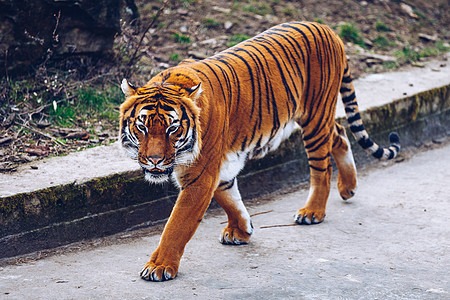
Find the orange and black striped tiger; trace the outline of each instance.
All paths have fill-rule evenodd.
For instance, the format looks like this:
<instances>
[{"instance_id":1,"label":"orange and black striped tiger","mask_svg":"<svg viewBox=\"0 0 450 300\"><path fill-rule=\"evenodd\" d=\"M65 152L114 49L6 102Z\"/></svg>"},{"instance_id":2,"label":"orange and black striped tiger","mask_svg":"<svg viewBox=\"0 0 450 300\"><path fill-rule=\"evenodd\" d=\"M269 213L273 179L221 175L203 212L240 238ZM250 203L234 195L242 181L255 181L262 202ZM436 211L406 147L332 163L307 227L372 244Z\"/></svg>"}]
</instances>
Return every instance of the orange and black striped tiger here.
<instances>
[{"instance_id":1,"label":"orange and black striped tiger","mask_svg":"<svg viewBox=\"0 0 450 300\"><path fill-rule=\"evenodd\" d=\"M390 148L381 148L370 139L359 114L352 80L342 41L329 27L315 23L293 22L279 25L233 47L201 61L187 60L158 74L142 87L136 89L124 79L121 86L127 100L121 105L120 138L123 146L132 158L136 159L150 182L162 182L172 178L180 188L180 193L164 231L159 245L139 275L145 280L160 281L171 279L177 275L180 260L186 244L193 236L213 196L228 214L228 225L222 230L220 241L225 244L247 244L254 229L237 187L236 178L247 160L264 155L276 148L299 124L309 162L311 178L309 195L304 207L298 210L294 220L299 224L313 224L323 222L329 192L332 169L331 155L336 162L338 169L338 188L343 200L353 196L357 183L355 166L349 142L343 127L335 122L335 111L339 92L341 93L351 130L360 145L378 159L393 159L400 149L398 134L390 133Z\"/></svg>"}]
</instances>

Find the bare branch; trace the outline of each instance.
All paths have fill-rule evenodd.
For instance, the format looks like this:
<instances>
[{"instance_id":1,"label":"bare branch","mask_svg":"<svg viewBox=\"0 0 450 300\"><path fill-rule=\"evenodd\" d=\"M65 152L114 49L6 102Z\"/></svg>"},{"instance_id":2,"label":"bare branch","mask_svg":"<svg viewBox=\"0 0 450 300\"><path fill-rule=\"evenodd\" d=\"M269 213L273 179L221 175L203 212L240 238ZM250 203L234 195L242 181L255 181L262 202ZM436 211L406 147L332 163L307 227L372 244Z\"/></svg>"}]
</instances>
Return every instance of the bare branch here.
<instances>
[{"instance_id":1,"label":"bare branch","mask_svg":"<svg viewBox=\"0 0 450 300\"><path fill-rule=\"evenodd\" d=\"M167 6L170 1L171 0L165 0L162 5L159 9L156 14L152 19L152 20L145 30L144 31L134 52L128 64L128 66L129 66L133 65L137 57L138 51L139 51L146 34L148 33L148 32L153 26L156 21Z\"/></svg>"}]
</instances>

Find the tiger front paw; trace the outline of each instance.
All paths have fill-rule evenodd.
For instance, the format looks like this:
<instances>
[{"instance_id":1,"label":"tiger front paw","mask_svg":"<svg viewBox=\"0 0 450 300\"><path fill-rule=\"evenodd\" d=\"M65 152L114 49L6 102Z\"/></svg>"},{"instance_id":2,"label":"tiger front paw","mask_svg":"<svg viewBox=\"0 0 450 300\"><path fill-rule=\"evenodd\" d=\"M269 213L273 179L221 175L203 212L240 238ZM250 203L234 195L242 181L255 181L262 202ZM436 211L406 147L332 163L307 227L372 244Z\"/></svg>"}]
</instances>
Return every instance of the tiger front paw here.
<instances>
[{"instance_id":1,"label":"tiger front paw","mask_svg":"<svg viewBox=\"0 0 450 300\"><path fill-rule=\"evenodd\" d=\"M321 223L324 220L325 216L325 211L323 210L313 210L305 208L303 208L299 210L295 216L295 222L301 225L308 225Z\"/></svg>"},{"instance_id":2,"label":"tiger front paw","mask_svg":"<svg viewBox=\"0 0 450 300\"><path fill-rule=\"evenodd\" d=\"M161 264L158 265L151 261L147 263L146 264L140 273L140 277L145 280L150 281L154 281L158 282L170 280L175 278L177 274L179 268L174 266Z\"/></svg>"},{"instance_id":3,"label":"tiger front paw","mask_svg":"<svg viewBox=\"0 0 450 300\"><path fill-rule=\"evenodd\" d=\"M237 245L248 244L249 241L252 233L253 233L253 228L252 226L251 231L252 232L248 233L238 228L235 228L227 227L222 230L220 237L220 241L222 244L231 245Z\"/></svg>"}]
</instances>

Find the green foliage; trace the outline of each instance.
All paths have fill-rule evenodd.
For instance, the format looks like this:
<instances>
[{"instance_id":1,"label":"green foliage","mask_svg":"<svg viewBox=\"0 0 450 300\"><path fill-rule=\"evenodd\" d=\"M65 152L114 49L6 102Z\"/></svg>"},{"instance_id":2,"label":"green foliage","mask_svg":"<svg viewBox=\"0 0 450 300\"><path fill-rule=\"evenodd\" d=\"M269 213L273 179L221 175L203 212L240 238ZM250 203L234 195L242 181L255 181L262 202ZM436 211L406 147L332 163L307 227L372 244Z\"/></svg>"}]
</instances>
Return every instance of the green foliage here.
<instances>
[{"instance_id":1,"label":"green foliage","mask_svg":"<svg viewBox=\"0 0 450 300\"><path fill-rule=\"evenodd\" d=\"M298 15L298 10L295 9L290 7L286 7L282 9L284 10L283 11L284 15L291 17L293 17L297 15Z\"/></svg>"},{"instance_id":2,"label":"green foliage","mask_svg":"<svg viewBox=\"0 0 450 300\"><path fill-rule=\"evenodd\" d=\"M443 41L439 40L438 40L436 44L437 49L441 52L439 53L444 53L450 51L450 47L445 45Z\"/></svg>"},{"instance_id":3,"label":"green foliage","mask_svg":"<svg viewBox=\"0 0 450 300\"><path fill-rule=\"evenodd\" d=\"M317 19L312 20L317 23L324 24L324 21L320 18L315 18Z\"/></svg>"},{"instance_id":4,"label":"green foliage","mask_svg":"<svg viewBox=\"0 0 450 300\"><path fill-rule=\"evenodd\" d=\"M398 63L396 62L390 61L385 62L383 63L386 68L393 70L397 68L398 68Z\"/></svg>"},{"instance_id":5,"label":"green foliage","mask_svg":"<svg viewBox=\"0 0 450 300\"><path fill-rule=\"evenodd\" d=\"M206 18L202 20L202 23L205 27L210 29L217 28L220 26L219 22L213 19L209 18Z\"/></svg>"},{"instance_id":6,"label":"green foliage","mask_svg":"<svg viewBox=\"0 0 450 300\"><path fill-rule=\"evenodd\" d=\"M75 93L71 101L62 100L58 102L54 100L49 110L49 115L51 120L59 126L70 127L78 120L83 120L91 118L114 120L118 119L118 112L114 108L120 104L123 100L123 97L118 87L112 86L101 92L89 87L87 88L79 88Z\"/></svg>"},{"instance_id":7,"label":"green foliage","mask_svg":"<svg viewBox=\"0 0 450 300\"><path fill-rule=\"evenodd\" d=\"M361 33L354 23L346 23L342 25L341 24L339 34L342 39L348 42L351 42L360 46L364 48L366 48L366 44L364 43L363 38Z\"/></svg>"},{"instance_id":8,"label":"green foliage","mask_svg":"<svg viewBox=\"0 0 450 300\"><path fill-rule=\"evenodd\" d=\"M375 27L378 32L388 32L392 30L384 23L380 21L378 21L375 23Z\"/></svg>"},{"instance_id":9,"label":"green foliage","mask_svg":"<svg viewBox=\"0 0 450 300\"><path fill-rule=\"evenodd\" d=\"M191 42L191 41L190 37L182 34L176 33L172 35L176 41L176 42L184 44L190 44Z\"/></svg>"},{"instance_id":10,"label":"green foliage","mask_svg":"<svg viewBox=\"0 0 450 300\"><path fill-rule=\"evenodd\" d=\"M169 59L172 61L177 62L181 60L181 59L178 53L174 53L170 55L169 54Z\"/></svg>"},{"instance_id":11,"label":"green foliage","mask_svg":"<svg viewBox=\"0 0 450 300\"><path fill-rule=\"evenodd\" d=\"M255 2L255 3L247 5L246 5L241 9L244 11L249 12L260 15L264 15L273 14L273 12L272 8L268 5L264 3Z\"/></svg>"},{"instance_id":12,"label":"green foliage","mask_svg":"<svg viewBox=\"0 0 450 300\"><path fill-rule=\"evenodd\" d=\"M182 4L184 8L187 8L196 3L197 3L197 0L181 0L181 4Z\"/></svg>"},{"instance_id":13,"label":"green foliage","mask_svg":"<svg viewBox=\"0 0 450 300\"><path fill-rule=\"evenodd\" d=\"M250 38L251 37L245 34L236 34L232 36L227 44L228 47L231 47L240 43Z\"/></svg>"},{"instance_id":14,"label":"green foliage","mask_svg":"<svg viewBox=\"0 0 450 300\"><path fill-rule=\"evenodd\" d=\"M403 49L395 52L395 56L396 56L399 63L411 63L419 61L422 58L433 56L436 56L449 51L450 49L449 47L446 47L442 41L438 41L435 46L427 47L423 49L413 49L410 45L406 45Z\"/></svg>"},{"instance_id":15,"label":"green foliage","mask_svg":"<svg viewBox=\"0 0 450 300\"><path fill-rule=\"evenodd\" d=\"M418 61L420 58L419 52L413 49L412 49L410 45L406 45L408 46L403 47L403 49L395 52L395 55L400 63L409 63Z\"/></svg>"},{"instance_id":16,"label":"green foliage","mask_svg":"<svg viewBox=\"0 0 450 300\"><path fill-rule=\"evenodd\" d=\"M375 39L373 40L374 46L381 49L386 50L391 47L395 46L395 42L392 42L387 39L384 35L377 35Z\"/></svg>"}]
</instances>

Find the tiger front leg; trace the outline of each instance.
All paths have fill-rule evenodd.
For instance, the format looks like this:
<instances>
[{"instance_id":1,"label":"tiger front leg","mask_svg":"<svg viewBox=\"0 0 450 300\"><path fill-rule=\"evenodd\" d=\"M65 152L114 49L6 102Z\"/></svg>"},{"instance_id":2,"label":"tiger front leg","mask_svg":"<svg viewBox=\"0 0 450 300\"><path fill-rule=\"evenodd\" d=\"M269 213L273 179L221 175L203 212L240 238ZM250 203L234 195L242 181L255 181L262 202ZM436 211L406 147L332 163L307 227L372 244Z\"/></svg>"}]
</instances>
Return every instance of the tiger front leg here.
<instances>
[{"instance_id":1,"label":"tiger front leg","mask_svg":"<svg viewBox=\"0 0 450 300\"><path fill-rule=\"evenodd\" d=\"M200 181L197 186L190 186L182 190L174 207L162 234L160 244L152 255L149 261L140 272L140 277L145 280L152 281L163 281L175 278L178 272L180 260L187 242L191 239L202 219L211 200L214 188L206 188L215 185L210 182L206 182L203 186Z\"/></svg>"},{"instance_id":2,"label":"tiger front leg","mask_svg":"<svg viewBox=\"0 0 450 300\"><path fill-rule=\"evenodd\" d=\"M239 245L248 243L253 232L253 227L250 216L243 203L238 188L236 178L230 181L221 183L214 194L214 198L226 212L228 217L228 224L222 231L220 235L220 241L222 244L233 245Z\"/></svg>"}]
</instances>

